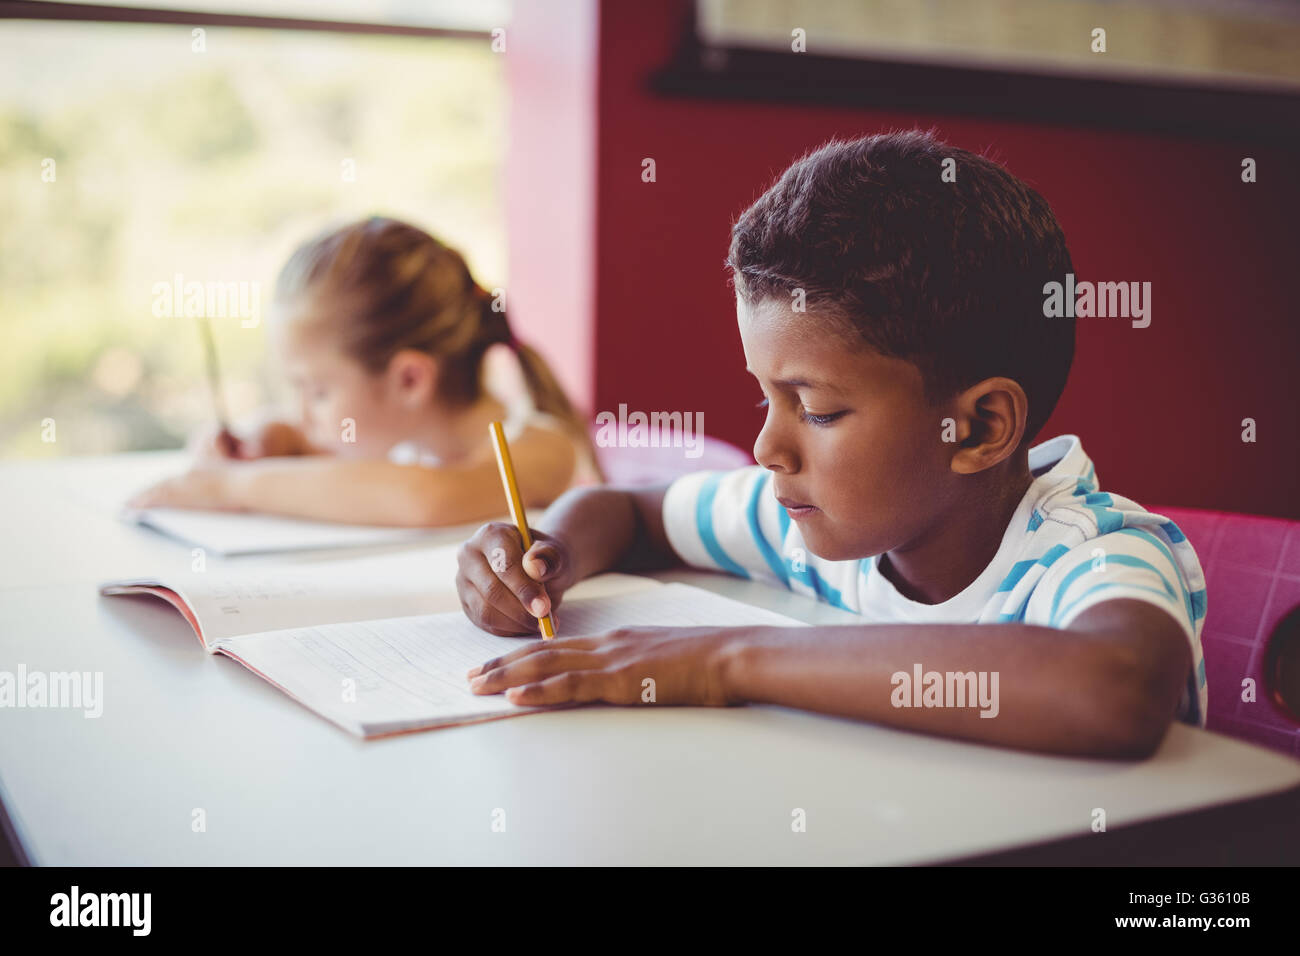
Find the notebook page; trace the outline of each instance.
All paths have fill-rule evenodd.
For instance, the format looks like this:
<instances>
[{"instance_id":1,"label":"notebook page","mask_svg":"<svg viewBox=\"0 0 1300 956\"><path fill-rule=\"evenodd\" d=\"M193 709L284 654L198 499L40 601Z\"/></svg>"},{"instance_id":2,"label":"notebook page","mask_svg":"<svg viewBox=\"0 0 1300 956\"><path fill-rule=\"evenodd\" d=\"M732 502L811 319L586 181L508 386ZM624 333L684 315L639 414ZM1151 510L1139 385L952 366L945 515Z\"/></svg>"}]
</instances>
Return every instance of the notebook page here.
<instances>
[{"instance_id":1,"label":"notebook page","mask_svg":"<svg viewBox=\"0 0 1300 956\"><path fill-rule=\"evenodd\" d=\"M428 529L356 525L310 521L282 516L166 508L123 510L122 517L218 554L230 555L363 546L416 540L430 533Z\"/></svg>"},{"instance_id":2,"label":"notebook page","mask_svg":"<svg viewBox=\"0 0 1300 956\"><path fill-rule=\"evenodd\" d=\"M221 649L256 671L323 716L354 733L369 735L535 711L508 703L502 695L472 695L465 672L484 661L526 645L525 640L499 637L478 629L460 612L445 614L292 629L223 641ZM567 601L560 608L563 636L599 634L621 626L797 625L801 622L684 584L675 583L621 594Z\"/></svg>"},{"instance_id":3,"label":"notebook page","mask_svg":"<svg viewBox=\"0 0 1300 956\"><path fill-rule=\"evenodd\" d=\"M132 586L161 586L177 592L196 616L207 644L232 636L310 625L444 612L461 609L455 590L457 545L351 559L255 567L212 567L202 573L175 573L159 577L118 580L101 585L102 594L131 593Z\"/></svg>"},{"instance_id":4,"label":"notebook page","mask_svg":"<svg viewBox=\"0 0 1300 956\"><path fill-rule=\"evenodd\" d=\"M461 611L455 585L458 544L438 547L356 558L248 567L214 566L201 573L176 572L159 577L123 579L103 583L99 590L107 596L140 593L142 588L163 588L176 592L197 620L207 646L226 638L297 627ZM661 585L651 578L607 572L579 583L565 598L580 598Z\"/></svg>"}]
</instances>

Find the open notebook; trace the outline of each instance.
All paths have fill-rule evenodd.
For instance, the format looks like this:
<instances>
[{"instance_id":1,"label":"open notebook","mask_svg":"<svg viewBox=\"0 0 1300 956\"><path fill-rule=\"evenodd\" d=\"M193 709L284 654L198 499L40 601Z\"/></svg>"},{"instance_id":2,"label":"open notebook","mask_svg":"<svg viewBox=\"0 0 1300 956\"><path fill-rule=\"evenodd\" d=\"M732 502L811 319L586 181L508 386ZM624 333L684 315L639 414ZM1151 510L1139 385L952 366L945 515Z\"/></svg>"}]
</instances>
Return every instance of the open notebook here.
<instances>
[{"instance_id":1,"label":"open notebook","mask_svg":"<svg viewBox=\"0 0 1300 956\"><path fill-rule=\"evenodd\" d=\"M214 566L203 572L173 571L161 576L113 580L100 585L100 593L109 596L147 595L163 599L177 609L190 624L206 650L221 639L288 628L460 611L455 585L458 544L343 560L303 562L268 566ZM641 576L611 573L584 580L565 596L589 597L653 586L658 582Z\"/></svg>"},{"instance_id":2,"label":"open notebook","mask_svg":"<svg viewBox=\"0 0 1300 956\"><path fill-rule=\"evenodd\" d=\"M166 508L138 509L123 508L119 514L123 520L139 524L220 555L233 555L331 548L357 547L417 540L430 534L429 529L357 525L312 521L273 515Z\"/></svg>"},{"instance_id":3,"label":"open notebook","mask_svg":"<svg viewBox=\"0 0 1300 956\"><path fill-rule=\"evenodd\" d=\"M454 581L457 569L456 545L357 558L255 567L214 566L203 572L175 571L155 577L114 580L100 585L104 595L151 595L169 602L184 616L206 648L222 638L292 627L459 610Z\"/></svg>"},{"instance_id":4,"label":"open notebook","mask_svg":"<svg viewBox=\"0 0 1300 956\"><path fill-rule=\"evenodd\" d=\"M481 631L460 610L444 613L290 627L256 633L216 636L221 627L206 627L203 641L208 652L232 657L322 717L357 736L370 737L519 715L545 709L512 705L502 695L480 696L470 692L465 672L484 661L524 646L524 639L500 637ZM610 574L584 581L567 594L557 614L562 636L596 634L627 625L676 626L797 625L801 622L687 585ZM112 587L104 593L130 593Z\"/></svg>"}]
</instances>

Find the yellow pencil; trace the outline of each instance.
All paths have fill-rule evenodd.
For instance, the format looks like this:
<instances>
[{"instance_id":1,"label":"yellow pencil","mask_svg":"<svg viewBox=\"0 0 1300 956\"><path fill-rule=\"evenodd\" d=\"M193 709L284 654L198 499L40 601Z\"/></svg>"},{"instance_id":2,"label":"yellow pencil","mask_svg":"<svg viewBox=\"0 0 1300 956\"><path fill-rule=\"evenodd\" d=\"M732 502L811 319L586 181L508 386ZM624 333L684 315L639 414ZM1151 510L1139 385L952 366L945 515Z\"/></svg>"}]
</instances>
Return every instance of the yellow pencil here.
<instances>
[{"instance_id":1,"label":"yellow pencil","mask_svg":"<svg viewBox=\"0 0 1300 956\"><path fill-rule=\"evenodd\" d=\"M490 423L490 431L503 485L511 515L520 533L524 550L527 551L533 543L526 521L526 517L519 491L515 473L501 422L495 421ZM544 640L555 637L553 621L550 615L539 618Z\"/></svg>"},{"instance_id":2,"label":"yellow pencil","mask_svg":"<svg viewBox=\"0 0 1300 956\"><path fill-rule=\"evenodd\" d=\"M216 349L210 323L206 316L200 316L199 325L204 347L206 370L210 393L218 428L218 438L224 446L227 454L237 456L237 442L229 427L229 421L222 393L219 368Z\"/></svg>"}]
</instances>

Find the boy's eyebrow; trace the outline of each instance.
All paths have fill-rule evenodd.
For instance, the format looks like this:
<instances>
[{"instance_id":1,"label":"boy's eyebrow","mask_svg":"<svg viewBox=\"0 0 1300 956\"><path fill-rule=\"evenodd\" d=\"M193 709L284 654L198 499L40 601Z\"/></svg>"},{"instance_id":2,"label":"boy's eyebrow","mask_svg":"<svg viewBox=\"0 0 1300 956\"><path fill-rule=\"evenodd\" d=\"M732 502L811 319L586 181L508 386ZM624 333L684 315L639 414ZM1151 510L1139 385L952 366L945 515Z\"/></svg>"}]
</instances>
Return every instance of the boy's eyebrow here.
<instances>
[{"instance_id":1,"label":"boy's eyebrow","mask_svg":"<svg viewBox=\"0 0 1300 956\"><path fill-rule=\"evenodd\" d=\"M828 390L842 393L844 389L831 383L819 380L803 378L774 379L773 384L780 387L793 388L808 388ZM747 365L745 371L757 378L754 373Z\"/></svg>"}]
</instances>

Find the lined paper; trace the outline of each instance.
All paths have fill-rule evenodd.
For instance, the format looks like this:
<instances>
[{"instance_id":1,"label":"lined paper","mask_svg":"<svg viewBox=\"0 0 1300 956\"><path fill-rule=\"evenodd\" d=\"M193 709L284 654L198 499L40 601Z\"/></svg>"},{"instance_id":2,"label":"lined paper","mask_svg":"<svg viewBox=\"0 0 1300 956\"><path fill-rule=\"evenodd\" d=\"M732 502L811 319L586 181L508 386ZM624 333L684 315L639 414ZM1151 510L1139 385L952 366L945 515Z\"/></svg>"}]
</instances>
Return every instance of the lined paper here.
<instances>
[{"instance_id":1,"label":"lined paper","mask_svg":"<svg viewBox=\"0 0 1300 956\"><path fill-rule=\"evenodd\" d=\"M510 704L502 695L475 695L469 691L466 671L484 661L526 646L528 640L499 637L480 630L460 612L290 629L223 640L217 648L258 672L316 712L349 731L364 736L446 725L497 716L512 716L539 710ZM604 596L563 602L560 612L561 637L599 634L623 626L723 626L756 625L803 626L801 622L688 585L672 583Z\"/></svg>"}]
</instances>

